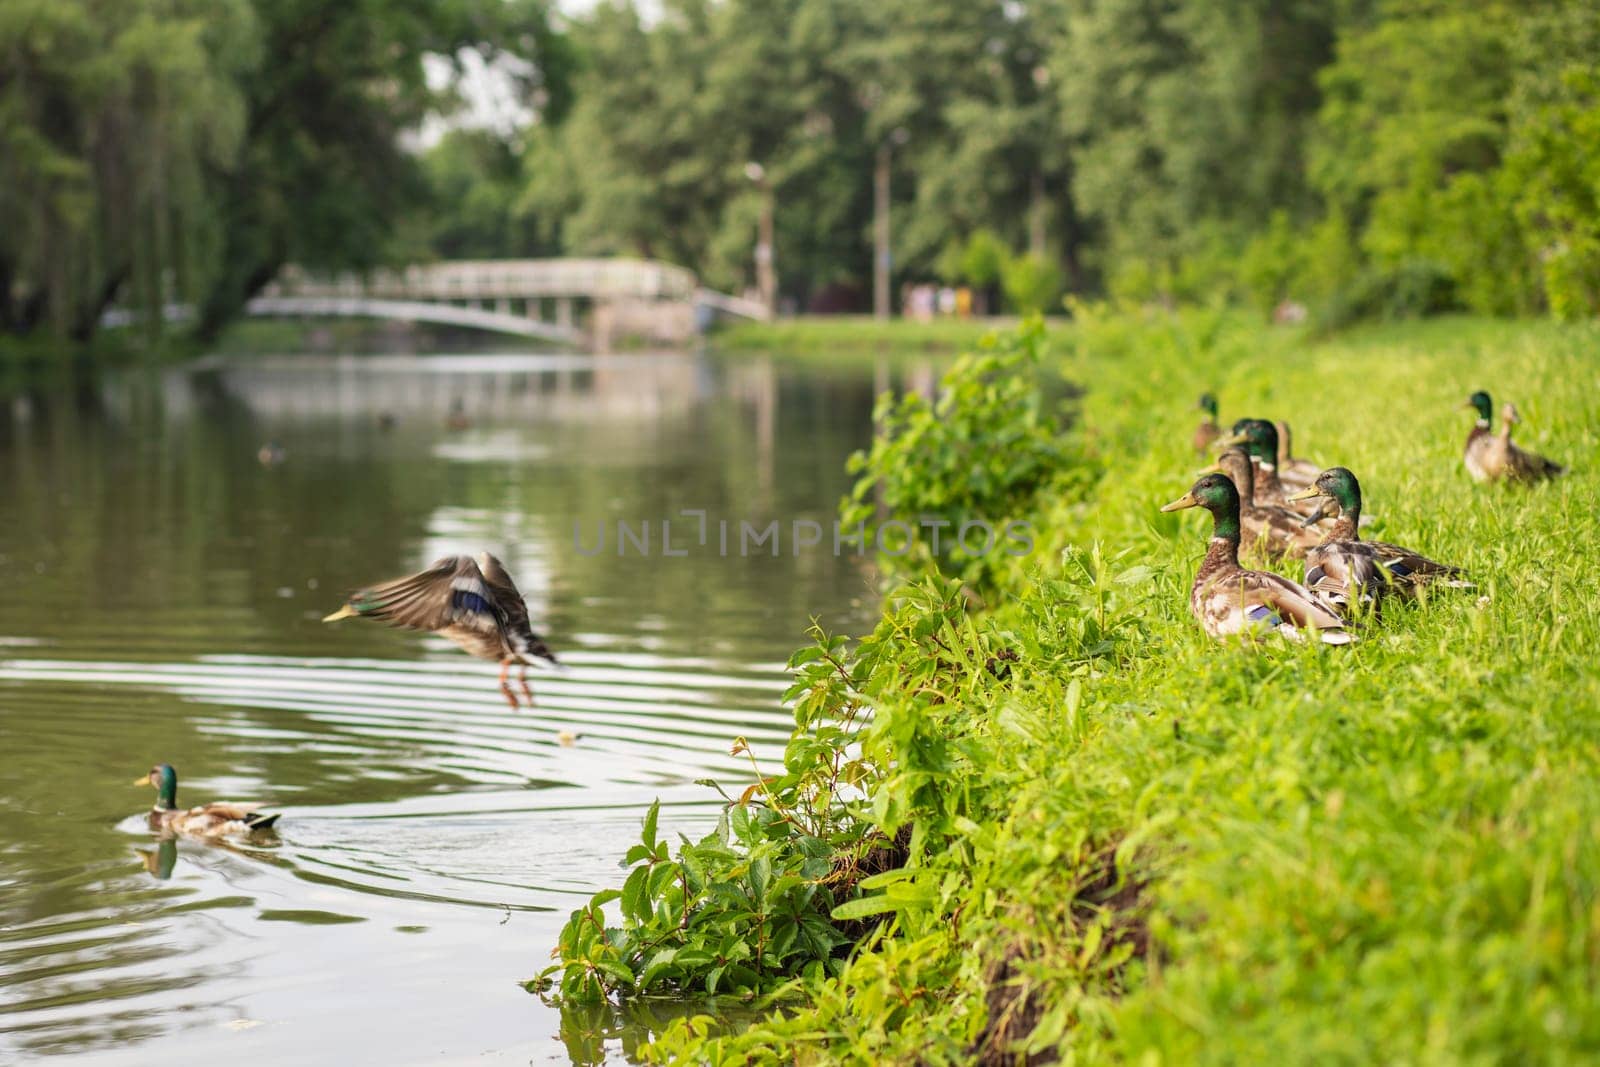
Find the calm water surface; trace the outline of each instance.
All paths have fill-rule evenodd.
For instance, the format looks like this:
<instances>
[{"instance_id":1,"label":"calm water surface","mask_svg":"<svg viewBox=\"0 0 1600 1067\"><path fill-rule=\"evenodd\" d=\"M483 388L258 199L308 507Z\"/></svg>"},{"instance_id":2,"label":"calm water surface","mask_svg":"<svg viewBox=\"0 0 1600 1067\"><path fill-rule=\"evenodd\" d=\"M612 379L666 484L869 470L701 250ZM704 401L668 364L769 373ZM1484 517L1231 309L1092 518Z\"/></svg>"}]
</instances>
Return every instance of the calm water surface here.
<instances>
[{"instance_id":1,"label":"calm water surface","mask_svg":"<svg viewBox=\"0 0 1600 1067\"><path fill-rule=\"evenodd\" d=\"M696 836L715 822L714 795L695 778L739 779L729 740L742 733L770 760L787 733L781 664L812 618L855 633L871 620L870 577L860 560L817 550L740 558L697 546L692 518L673 526L674 558L660 555L659 522L691 507L734 521L831 521L848 453L868 440L875 374L680 354L611 357L503 355L269 357L123 376L89 389L0 406L0 1061L71 1054L75 1063L620 1062L637 1034L608 1017L563 1017L517 985L545 965L567 911L620 876L617 863L652 798L663 800L663 824ZM495 685L496 665L470 659L442 640L361 623L320 624L352 587L420 568L442 554L488 550L504 558L569 672L535 674L536 709L511 712ZM142 823L152 792L128 784L158 760L179 768L181 802L256 799L284 812L278 842L250 848L155 842ZM616 521L656 525L651 556L615 554ZM256 451L269 440L286 450L283 463L264 467ZM446 426L457 402L472 424Z\"/></svg>"}]
</instances>

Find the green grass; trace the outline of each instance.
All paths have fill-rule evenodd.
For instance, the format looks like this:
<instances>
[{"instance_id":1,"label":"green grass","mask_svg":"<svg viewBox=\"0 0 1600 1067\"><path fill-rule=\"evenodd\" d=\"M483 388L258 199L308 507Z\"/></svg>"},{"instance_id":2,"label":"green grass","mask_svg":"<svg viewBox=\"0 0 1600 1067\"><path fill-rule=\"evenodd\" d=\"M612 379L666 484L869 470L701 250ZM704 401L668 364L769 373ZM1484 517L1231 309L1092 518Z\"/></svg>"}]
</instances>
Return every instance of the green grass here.
<instances>
[{"instance_id":1,"label":"green grass","mask_svg":"<svg viewBox=\"0 0 1600 1067\"><path fill-rule=\"evenodd\" d=\"M937 698L878 688L867 750L891 753L878 814L902 807L935 837L909 860L920 894L837 977L804 985L808 1007L730 1036L685 1023L669 1029L656 1054L724 1062L956 1062L987 1041L1001 1059L1031 1051L1081 1062L1586 1062L1600 1054L1600 550L1591 528L1600 503L1600 332L1591 326L1451 320L1376 328L1321 342L1219 316L1151 319L1082 315L1069 338L1056 333L1062 374L1087 388L1073 433L1097 475L1090 491L1041 495L1038 550L993 611L931 630L956 652L1011 647L1023 654L1003 683L964 653L931 675ZM1393 609L1352 648L1223 645L1207 639L1187 612L1186 595L1209 531L1200 513L1159 514L1158 505L1185 492L1201 463L1188 446L1202 389L1219 393L1224 421L1246 414L1290 419L1299 454L1356 471L1379 536L1467 568L1480 587ZM1472 484L1459 460L1470 417L1459 405L1477 387L1522 408L1521 442L1569 465L1569 476L1534 490Z\"/></svg>"},{"instance_id":2,"label":"green grass","mask_svg":"<svg viewBox=\"0 0 1600 1067\"><path fill-rule=\"evenodd\" d=\"M810 359L845 358L882 354L953 354L974 348L983 337L993 331L1012 328L1018 320L1006 317L965 319L939 318L925 323L902 318L880 321L867 316L842 315L838 316L811 316L783 319L768 323L742 322L721 326L710 338L714 347L729 352L754 352L796 355Z\"/></svg>"}]
</instances>

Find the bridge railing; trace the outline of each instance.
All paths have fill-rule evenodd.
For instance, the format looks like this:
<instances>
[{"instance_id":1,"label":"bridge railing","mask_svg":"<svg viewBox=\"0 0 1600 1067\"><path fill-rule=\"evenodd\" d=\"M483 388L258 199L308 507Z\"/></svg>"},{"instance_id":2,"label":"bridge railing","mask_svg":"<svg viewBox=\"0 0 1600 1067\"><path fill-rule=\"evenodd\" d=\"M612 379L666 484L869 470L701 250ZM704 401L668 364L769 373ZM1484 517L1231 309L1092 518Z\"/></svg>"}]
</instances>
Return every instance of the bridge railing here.
<instances>
[{"instance_id":1,"label":"bridge railing","mask_svg":"<svg viewBox=\"0 0 1600 1067\"><path fill-rule=\"evenodd\" d=\"M678 266L646 260L606 258L602 259L508 260L454 261L410 266L401 270L380 270L365 275L343 274L330 277L313 275L288 266L261 295L273 297L369 298L399 300L464 300L582 298L600 301L626 299L654 301L690 301L697 292L697 279L691 271Z\"/></svg>"}]
</instances>

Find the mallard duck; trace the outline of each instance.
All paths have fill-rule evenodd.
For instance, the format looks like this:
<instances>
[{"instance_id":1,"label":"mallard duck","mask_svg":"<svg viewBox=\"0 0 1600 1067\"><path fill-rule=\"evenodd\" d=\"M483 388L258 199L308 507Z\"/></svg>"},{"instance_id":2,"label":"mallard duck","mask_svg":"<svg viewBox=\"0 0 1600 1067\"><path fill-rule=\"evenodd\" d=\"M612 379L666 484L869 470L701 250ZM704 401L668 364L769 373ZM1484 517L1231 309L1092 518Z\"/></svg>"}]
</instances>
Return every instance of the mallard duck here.
<instances>
[{"instance_id":1,"label":"mallard duck","mask_svg":"<svg viewBox=\"0 0 1600 1067\"><path fill-rule=\"evenodd\" d=\"M258 804L214 803L188 809L178 809L176 798L178 780L174 768L166 763L152 766L148 774L134 780L133 785L149 784L158 790L157 800L148 817L150 828L155 831L204 838L211 838L254 833L271 829L279 818L278 814L266 815L258 812Z\"/></svg>"},{"instance_id":2,"label":"mallard duck","mask_svg":"<svg viewBox=\"0 0 1600 1067\"><path fill-rule=\"evenodd\" d=\"M1207 634L1218 639L1232 636L1255 637L1276 632L1292 639L1302 639L1302 631L1311 631L1325 644L1348 644L1355 638L1343 629L1343 620L1318 602L1308 590L1290 580L1269 572L1242 569L1238 560L1240 537L1240 497L1231 479L1213 472L1197 480L1186 495L1160 508L1165 512L1200 506L1212 513L1213 531L1208 551L1195 578L1190 597L1190 610Z\"/></svg>"},{"instance_id":3,"label":"mallard duck","mask_svg":"<svg viewBox=\"0 0 1600 1067\"><path fill-rule=\"evenodd\" d=\"M1196 451L1205 455L1222 432L1217 420L1218 404L1214 395L1208 392L1201 395L1197 403L1197 408L1206 413L1206 418L1198 425L1193 438L1193 444Z\"/></svg>"},{"instance_id":4,"label":"mallard duck","mask_svg":"<svg viewBox=\"0 0 1600 1067\"><path fill-rule=\"evenodd\" d=\"M1292 433L1289 423L1280 419L1275 425L1279 443L1280 459L1278 466L1280 478L1285 484L1305 486L1309 486L1321 470L1320 466L1306 459L1294 457L1292 445Z\"/></svg>"},{"instance_id":5,"label":"mallard duck","mask_svg":"<svg viewBox=\"0 0 1600 1067\"><path fill-rule=\"evenodd\" d=\"M1492 414L1492 402L1489 394L1481 390L1474 392L1462 406L1474 410L1477 416L1473 427L1469 432L1464 448L1463 459L1470 476L1477 482L1493 481L1498 475L1491 473L1486 461L1486 450L1492 447L1494 436L1490 429Z\"/></svg>"},{"instance_id":6,"label":"mallard duck","mask_svg":"<svg viewBox=\"0 0 1600 1067\"><path fill-rule=\"evenodd\" d=\"M1255 463L1255 493L1257 502L1264 505L1284 507L1304 515L1311 515L1314 510L1290 504L1290 496L1299 487L1283 485L1278 467L1279 443L1277 430L1273 423L1263 419L1246 418L1235 423L1231 434L1220 441L1222 447L1242 446Z\"/></svg>"},{"instance_id":7,"label":"mallard duck","mask_svg":"<svg viewBox=\"0 0 1600 1067\"><path fill-rule=\"evenodd\" d=\"M1240 515L1244 546L1257 548L1274 558L1290 557L1301 558L1321 540L1321 533L1311 528L1302 516L1286 508L1256 504L1254 497L1254 470L1249 455L1241 448L1231 445L1221 453L1213 470L1223 473L1233 482L1240 497Z\"/></svg>"},{"instance_id":8,"label":"mallard duck","mask_svg":"<svg viewBox=\"0 0 1600 1067\"><path fill-rule=\"evenodd\" d=\"M1525 484L1530 484L1554 478L1564 473L1565 468L1551 460L1520 448L1511 441L1511 427L1521 421L1515 405L1506 403L1501 411L1502 429L1498 435L1490 431L1491 401L1487 392L1477 391L1469 398L1465 406L1473 408L1477 414L1474 427L1469 433L1464 451L1464 463L1471 476L1478 482L1505 480Z\"/></svg>"},{"instance_id":9,"label":"mallard duck","mask_svg":"<svg viewBox=\"0 0 1600 1067\"><path fill-rule=\"evenodd\" d=\"M437 560L429 570L381 583L354 593L340 610L325 617L325 623L356 616L378 619L401 628L438 632L475 657L501 662L500 688L513 708L520 706L507 680L512 663L520 665L519 682L531 708L534 696L526 678L527 667L537 658L556 664L557 660L540 636L532 630L525 601L503 564L491 554L481 553L478 557L452 556Z\"/></svg>"},{"instance_id":10,"label":"mallard duck","mask_svg":"<svg viewBox=\"0 0 1600 1067\"><path fill-rule=\"evenodd\" d=\"M1341 466L1322 471L1312 485L1297 496L1306 499L1331 499L1338 507L1338 518L1324 539L1306 555L1305 585L1325 604L1346 618L1362 606L1376 610L1384 597L1396 594L1413 594L1420 586L1436 581L1450 586L1470 588L1471 583L1460 580L1464 573L1460 568L1434 561L1408 549L1388 543L1361 540L1359 535L1362 501L1360 485L1353 473Z\"/></svg>"}]
</instances>

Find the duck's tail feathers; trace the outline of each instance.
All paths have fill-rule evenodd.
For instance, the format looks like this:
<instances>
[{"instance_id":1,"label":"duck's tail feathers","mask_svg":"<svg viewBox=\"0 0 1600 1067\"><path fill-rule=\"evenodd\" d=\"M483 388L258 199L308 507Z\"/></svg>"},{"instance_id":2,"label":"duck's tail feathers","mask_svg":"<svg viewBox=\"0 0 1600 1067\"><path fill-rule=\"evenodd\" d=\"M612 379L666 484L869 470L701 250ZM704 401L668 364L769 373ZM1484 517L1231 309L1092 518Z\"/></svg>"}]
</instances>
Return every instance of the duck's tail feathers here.
<instances>
[{"instance_id":1,"label":"duck's tail feathers","mask_svg":"<svg viewBox=\"0 0 1600 1067\"><path fill-rule=\"evenodd\" d=\"M249 830L254 831L264 830L272 828L280 817L281 813L276 813L269 815L251 813L245 817L245 823Z\"/></svg>"},{"instance_id":2,"label":"duck's tail feathers","mask_svg":"<svg viewBox=\"0 0 1600 1067\"><path fill-rule=\"evenodd\" d=\"M566 670L565 665L559 662L556 656L549 648L542 638L535 634L526 647L525 655L537 658L545 661L550 665L559 669Z\"/></svg>"},{"instance_id":3,"label":"duck's tail feathers","mask_svg":"<svg viewBox=\"0 0 1600 1067\"><path fill-rule=\"evenodd\" d=\"M1336 646L1354 644L1357 640L1356 635L1347 631L1338 629L1321 629L1319 633L1319 638L1323 643Z\"/></svg>"}]
</instances>

